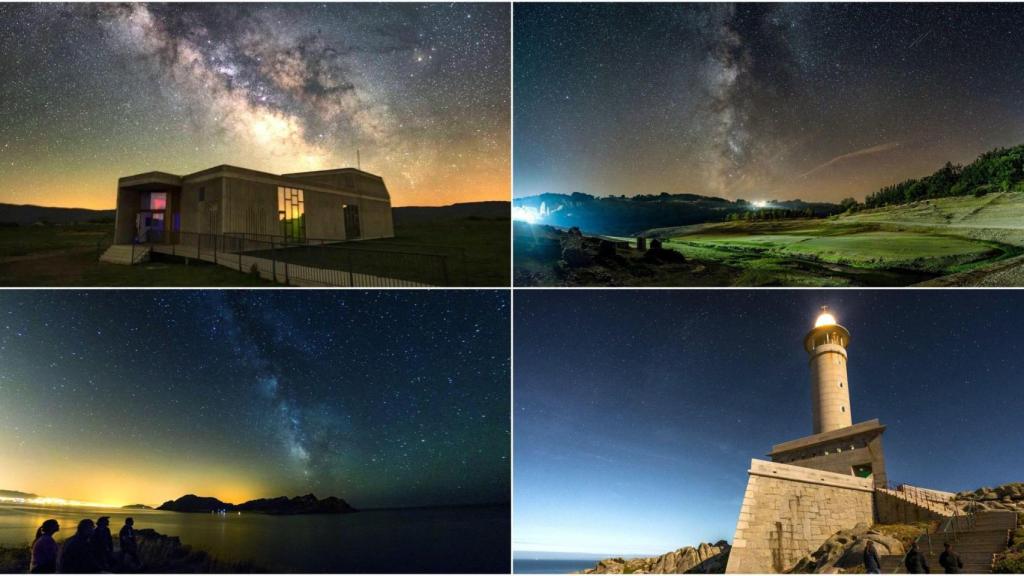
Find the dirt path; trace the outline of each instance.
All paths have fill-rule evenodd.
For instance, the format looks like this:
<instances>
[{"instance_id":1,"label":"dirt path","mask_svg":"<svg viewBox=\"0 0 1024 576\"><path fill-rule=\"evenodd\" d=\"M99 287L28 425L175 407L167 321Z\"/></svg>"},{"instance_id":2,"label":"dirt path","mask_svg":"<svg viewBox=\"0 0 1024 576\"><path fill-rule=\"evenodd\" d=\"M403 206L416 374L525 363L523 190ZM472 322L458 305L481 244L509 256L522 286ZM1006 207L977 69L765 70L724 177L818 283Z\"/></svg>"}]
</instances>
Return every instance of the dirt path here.
<instances>
[{"instance_id":1,"label":"dirt path","mask_svg":"<svg viewBox=\"0 0 1024 576\"><path fill-rule=\"evenodd\" d=\"M917 285L924 287L1024 287L1024 254L997 262L990 265L965 272L949 275L924 282Z\"/></svg>"}]
</instances>

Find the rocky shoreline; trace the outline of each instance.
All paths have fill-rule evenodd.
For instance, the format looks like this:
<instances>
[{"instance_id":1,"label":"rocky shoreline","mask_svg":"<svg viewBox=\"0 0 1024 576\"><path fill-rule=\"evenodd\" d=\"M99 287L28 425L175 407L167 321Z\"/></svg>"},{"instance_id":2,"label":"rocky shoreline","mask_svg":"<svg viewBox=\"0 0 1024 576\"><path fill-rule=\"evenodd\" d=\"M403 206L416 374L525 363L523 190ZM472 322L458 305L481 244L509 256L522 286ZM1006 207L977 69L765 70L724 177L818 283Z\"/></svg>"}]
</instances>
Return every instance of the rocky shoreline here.
<instances>
[{"instance_id":1,"label":"rocky shoreline","mask_svg":"<svg viewBox=\"0 0 1024 576\"><path fill-rule=\"evenodd\" d=\"M690 573L717 574L724 573L731 547L726 541L720 541L713 544L702 543L695 547L688 546L659 556L627 559L621 558L610 558L599 561L594 568L586 569L579 573L584 574L667 574Z\"/></svg>"},{"instance_id":2,"label":"rocky shoreline","mask_svg":"<svg viewBox=\"0 0 1024 576\"><path fill-rule=\"evenodd\" d=\"M117 562L120 555L115 549L115 564L112 568L112 573L170 573L181 574L200 573L267 573L272 571L249 562L227 562L217 559L206 552L181 543L179 537L163 535L151 529L140 529L135 532L142 567L126 566ZM0 547L0 573L28 573L31 556L30 548L27 544L19 547Z\"/></svg>"}]
</instances>

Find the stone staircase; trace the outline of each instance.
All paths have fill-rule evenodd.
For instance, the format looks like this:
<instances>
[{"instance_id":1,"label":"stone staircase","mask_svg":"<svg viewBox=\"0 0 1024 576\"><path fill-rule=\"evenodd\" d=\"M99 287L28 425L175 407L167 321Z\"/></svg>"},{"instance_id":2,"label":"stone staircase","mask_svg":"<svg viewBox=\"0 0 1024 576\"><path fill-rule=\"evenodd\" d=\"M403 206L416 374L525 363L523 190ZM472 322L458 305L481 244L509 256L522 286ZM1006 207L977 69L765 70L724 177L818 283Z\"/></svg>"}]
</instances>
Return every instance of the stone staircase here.
<instances>
[{"instance_id":1,"label":"stone staircase","mask_svg":"<svg viewBox=\"0 0 1024 576\"><path fill-rule=\"evenodd\" d=\"M953 516L955 511L953 504L954 493L950 493L916 487L904 484L895 488L881 487L875 487L875 499L876 521L888 524L901 523L911 523L925 521L942 521Z\"/></svg>"},{"instance_id":2,"label":"stone staircase","mask_svg":"<svg viewBox=\"0 0 1024 576\"><path fill-rule=\"evenodd\" d=\"M972 524L966 516L951 518L944 522L938 532L923 535L917 539L919 550L925 554L932 573L940 573L944 571L939 564L939 558L945 542L952 542L954 551L959 555L964 564L963 574L991 573L994 555L1006 549L1009 537L1016 524L1016 513L1004 511L985 511L976 513ZM881 572L887 574L906 573L902 555L881 556ZM952 523L956 523L960 527L954 532Z\"/></svg>"},{"instance_id":3,"label":"stone staircase","mask_svg":"<svg viewBox=\"0 0 1024 576\"><path fill-rule=\"evenodd\" d=\"M130 265L149 261L151 248L145 245L115 244L109 247L100 257L100 261L117 264Z\"/></svg>"}]
</instances>

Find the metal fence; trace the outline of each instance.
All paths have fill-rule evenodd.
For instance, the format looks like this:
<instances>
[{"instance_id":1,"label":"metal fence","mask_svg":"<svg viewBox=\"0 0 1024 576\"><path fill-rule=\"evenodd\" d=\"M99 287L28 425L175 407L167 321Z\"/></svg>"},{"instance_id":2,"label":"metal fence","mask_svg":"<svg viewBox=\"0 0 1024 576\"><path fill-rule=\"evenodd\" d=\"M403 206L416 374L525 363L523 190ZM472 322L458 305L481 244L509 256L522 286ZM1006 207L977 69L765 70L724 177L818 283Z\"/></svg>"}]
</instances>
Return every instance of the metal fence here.
<instances>
[{"instance_id":1,"label":"metal fence","mask_svg":"<svg viewBox=\"0 0 1024 576\"><path fill-rule=\"evenodd\" d=\"M324 239L314 239L301 242L289 241L283 237L252 234L204 234L188 232L169 232L149 231L144 245L156 253L211 262L283 284L303 286L379 287L444 286L458 284L461 271L450 255L409 249L397 244L389 244L388 249L379 249L355 243Z\"/></svg>"}]
</instances>

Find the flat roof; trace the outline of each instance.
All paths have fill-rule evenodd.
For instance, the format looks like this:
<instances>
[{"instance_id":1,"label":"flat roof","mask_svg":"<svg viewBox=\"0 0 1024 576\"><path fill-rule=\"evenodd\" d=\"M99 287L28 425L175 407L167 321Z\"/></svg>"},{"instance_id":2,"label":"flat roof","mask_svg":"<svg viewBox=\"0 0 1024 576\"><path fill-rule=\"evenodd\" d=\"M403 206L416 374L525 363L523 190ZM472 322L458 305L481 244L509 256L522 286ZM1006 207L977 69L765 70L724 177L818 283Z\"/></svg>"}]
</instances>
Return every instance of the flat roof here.
<instances>
[{"instance_id":1,"label":"flat roof","mask_svg":"<svg viewBox=\"0 0 1024 576\"><path fill-rule=\"evenodd\" d=\"M823 433L816 434L779 444L773 446L769 456L773 456L783 453L807 448L854 436L872 433L882 433L886 427L880 424L879 419L873 419L844 428Z\"/></svg>"},{"instance_id":2,"label":"flat roof","mask_svg":"<svg viewBox=\"0 0 1024 576\"><path fill-rule=\"evenodd\" d=\"M326 169L325 170L291 173L283 174L283 176L309 176L326 175L344 173L353 173L367 176L378 179L383 180L382 176L363 171L357 168L348 167L344 168Z\"/></svg>"},{"instance_id":3,"label":"flat roof","mask_svg":"<svg viewBox=\"0 0 1024 576\"><path fill-rule=\"evenodd\" d=\"M298 176L325 175L340 173L354 173L371 177L383 182L382 177L354 168L338 168L319 171L283 174L277 174L231 165L223 164L181 176L159 171L153 171L119 178L119 187L130 187L160 185L181 186L183 182L200 180L206 177L214 177L219 174L230 173L231 176L270 179L281 184L299 188L329 192L372 199L388 200L387 195L383 198L378 195L359 192L294 177Z\"/></svg>"}]
</instances>

